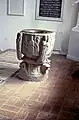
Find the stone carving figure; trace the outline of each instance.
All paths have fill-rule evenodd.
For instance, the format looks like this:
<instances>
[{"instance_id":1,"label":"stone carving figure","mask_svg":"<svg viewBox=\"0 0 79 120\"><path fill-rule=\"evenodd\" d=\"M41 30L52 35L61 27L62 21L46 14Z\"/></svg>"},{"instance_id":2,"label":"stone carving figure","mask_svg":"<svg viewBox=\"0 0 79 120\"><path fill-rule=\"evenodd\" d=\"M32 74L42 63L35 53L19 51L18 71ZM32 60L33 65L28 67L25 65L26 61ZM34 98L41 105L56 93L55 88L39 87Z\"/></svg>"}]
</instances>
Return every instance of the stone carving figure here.
<instances>
[{"instance_id":1,"label":"stone carving figure","mask_svg":"<svg viewBox=\"0 0 79 120\"><path fill-rule=\"evenodd\" d=\"M74 0L73 3L73 5L79 3L79 0Z\"/></svg>"},{"instance_id":2,"label":"stone carving figure","mask_svg":"<svg viewBox=\"0 0 79 120\"><path fill-rule=\"evenodd\" d=\"M79 0L73 0L73 1L72 5L75 6L73 5L79 4ZM79 11L78 14L76 27L79 27Z\"/></svg>"},{"instance_id":3,"label":"stone carving figure","mask_svg":"<svg viewBox=\"0 0 79 120\"><path fill-rule=\"evenodd\" d=\"M41 30L34 30L34 32L30 32L30 30L25 30L21 31L21 32L17 34L16 45L17 52L17 56L19 60L22 60L21 64L20 62L20 67L18 75L19 77L26 80L29 79L34 80L32 79L37 79L37 78L39 79L40 77L45 75L50 67L50 62L49 58L53 49L53 47L55 39L55 32L48 31L44 31L42 30L42 32L41 31ZM43 32L44 32L46 33L42 33Z\"/></svg>"}]
</instances>

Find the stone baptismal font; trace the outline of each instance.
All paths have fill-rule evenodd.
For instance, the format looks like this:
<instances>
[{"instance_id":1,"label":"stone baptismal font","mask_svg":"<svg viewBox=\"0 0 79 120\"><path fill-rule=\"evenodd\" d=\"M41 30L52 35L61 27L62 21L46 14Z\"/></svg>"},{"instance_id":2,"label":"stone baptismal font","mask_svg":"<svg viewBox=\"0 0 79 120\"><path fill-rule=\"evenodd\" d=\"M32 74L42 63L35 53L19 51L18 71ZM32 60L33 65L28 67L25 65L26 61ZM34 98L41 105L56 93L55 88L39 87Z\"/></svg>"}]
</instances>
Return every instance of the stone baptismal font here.
<instances>
[{"instance_id":1,"label":"stone baptismal font","mask_svg":"<svg viewBox=\"0 0 79 120\"><path fill-rule=\"evenodd\" d=\"M55 35L56 33L51 31L35 29L27 29L23 30L17 33L16 44L17 53L17 57L20 61L21 60L20 66L18 74L18 77L24 80L41 80L47 73L48 75L48 73L50 66L50 62L49 58L51 55L54 45L55 39Z\"/></svg>"}]
</instances>

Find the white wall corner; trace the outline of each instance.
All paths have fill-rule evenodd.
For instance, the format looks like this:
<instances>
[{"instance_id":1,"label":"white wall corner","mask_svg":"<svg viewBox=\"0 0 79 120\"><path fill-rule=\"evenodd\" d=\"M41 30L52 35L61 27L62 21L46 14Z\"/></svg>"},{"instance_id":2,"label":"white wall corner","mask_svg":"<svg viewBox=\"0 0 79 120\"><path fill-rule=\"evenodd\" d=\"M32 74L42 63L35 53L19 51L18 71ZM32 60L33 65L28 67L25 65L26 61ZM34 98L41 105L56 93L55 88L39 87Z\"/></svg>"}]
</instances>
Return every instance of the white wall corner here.
<instances>
[{"instance_id":1,"label":"white wall corner","mask_svg":"<svg viewBox=\"0 0 79 120\"><path fill-rule=\"evenodd\" d=\"M72 60L77 61L79 62L79 57L76 57L71 55L67 55L67 58Z\"/></svg>"}]
</instances>

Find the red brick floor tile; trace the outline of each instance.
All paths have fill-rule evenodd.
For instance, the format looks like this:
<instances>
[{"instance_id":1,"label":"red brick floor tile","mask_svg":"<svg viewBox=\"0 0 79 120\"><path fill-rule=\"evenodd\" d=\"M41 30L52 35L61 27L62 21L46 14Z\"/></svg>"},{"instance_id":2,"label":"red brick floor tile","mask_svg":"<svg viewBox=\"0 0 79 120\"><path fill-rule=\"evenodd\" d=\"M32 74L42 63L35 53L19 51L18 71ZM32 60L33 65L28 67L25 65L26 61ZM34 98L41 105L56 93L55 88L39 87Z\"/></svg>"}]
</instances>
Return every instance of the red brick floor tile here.
<instances>
[{"instance_id":1,"label":"red brick floor tile","mask_svg":"<svg viewBox=\"0 0 79 120\"><path fill-rule=\"evenodd\" d=\"M31 116L27 116L24 120L36 120L36 117Z\"/></svg>"},{"instance_id":2,"label":"red brick floor tile","mask_svg":"<svg viewBox=\"0 0 79 120\"><path fill-rule=\"evenodd\" d=\"M44 93L49 95L51 92L49 89L42 87L40 87L36 89L36 92L40 93Z\"/></svg>"},{"instance_id":3,"label":"red brick floor tile","mask_svg":"<svg viewBox=\"0 0 79 120\"><path fill-rule=\"evenodd\" d=\"M78 110L79 108L79 100L77 98L74 103L74 108L75 106Z\"/></svg>"},{"instance_id":4,"label":"red brick floor tile","mask_svg":"<svg viewBox=\"0 0 79 120\"><path fill-rule=\"evenodd\" d=\"M71 91L66 92L65 97L65 98L72 99L76 99L78 97L78 93L74 90L74 91L69 90ZM72 94L71 95L71 93L72 93Z\"/></svg>"},{"instance_id":5,"label":"red brick floor tile","mask_svg":"<svg viewBox=\"0 0 79 120\"><path fill-rule=\"evenodd\" d=\"M13 119L13 117L17 114L14 112L9 111L2 109L0 109L0 115L7 117L10 117L8 118Z\"/></svg>"},{"instance_id":6,"label":"red brick floor tile","mask_svg":"<svg viewBox=\"0 0 79 120\"><path fill-rule=\"evenodd\" d=\"M35 101L38 100L38 99L40 95L40 93L36 92L35 92L32 94L33 95L28 98L34 101L35 99Z\"/></svg>"},{"instance_id":7,"label":"red brick floor tile","mask_svg":"<svg viewBox=\"0 0 79 120\"><path fill-rule=\"evenodd\" d=\"M41 110L42 111L46 112L50 112L52 108L52 104L48 103L45 103Z\"/></svg>"},{"instance_id":8,"label":"red brick floor tile","mask_svg":"<svg viewBox=\"0 0 79 120\"><path fill-rule=\"evenodd\" d=\"M0 120L11 120L13 119L0 115Z\"/></svg>"},{"instance_id":9,"label":"red brick floor tile","mask_svg":"<svg viewBox=\"0 0 79 120\"><path fill-rule=\"evenodd\" d=\"M0 99L0 107L8 100L5 99Z\"/></svg>"},{"instance_id":10,"label":"red brick floor tile","mask_svg":"<svg viewBox=\"0 0 79 120\"><path fill-rule=\"evenodd\" d=\"M28 115L25 120L35 120L37 115L39 111L32 109L28 109L28 113L29 111Z\"/></svg>"},{"instance_id":11,"label":"red brick floor tile","mask_svg":"<svg viewBox=\"0 0 79 120\"><path fill-rule=\"evenodd\" d=\"M5 86L4 86L2 90L0 92L3 94L7 94L10 90L10 88L9 88Z\"/></svg>"},{"instance_id":12,"label":"red brick floor tile","mask_svg":"<svg viewBox=\"0 0 79 120\"><path fill-rule=\"evenodd\" d=\"M19 112L14 116L13 120L23 120L27 117L29 112L28 113L28 108L27 110L23 108L21 108Z\"/></svg>"},{"instance_id":13,"label":"red brick floor tile","mask_svg":"<svg viewBox=\"0 0 79 120\"><path fill-rule=\"evenodd\" d=\"M70 118L60 116L58 119L59 120L70 120Z\"/></svg>"},{"instance_id":14,"label":"red brick floor tile","mask_svg":"<svg viewBox=\"0 0 79 120\"><path fill-rule=\"evenodd\" d=\"M19 111L20 108L12 105L8 105L4 104L1 108L5 110L11 111L15 112L15 113Z\"/></svg>"},{"instance_id":15,"label":"red brick floor tile","mask_svg":"<svg viewBox=\"0 0 79 120\"><path fill-rule=\"evenodd\" d=\"M9 104L10 105L14 105L18 100L19 99L21 98L13 96L9 98L6 102L7 106Z\"/></svg>"},{"instance_id":16,"label":"red brick floor tile","mask_svg":"<svg viewBox=\"0 0 79 120\"><path fill-rule=\"evenodd\" d=\"M64 98L63 97L58 95L57 97L57 95L55 96L54 97L53 93L50 95L49 95L46 101L46 103L49 103L53 105L54 104L62 104L62 102Z\"/></svg>"},{"instance_id":17,"label":"red brick floor tile","mask_svg":"<svg viewBox=\"0 0 79 120\"><path fill-rule=\"evenodd\" d=\"M75 114L71 112L63 111L62 111L59 117L60 118L68 119L69 120L73 120L71 119L75 118ZM58 120L60 120L59 118Z\"/></svg>"},{"instance_id":18,"label":"red brick floor tile","mask_svg":"<svg viewBox=\"0 0 79 120\"><path fill-rule=\"evenodd\" d=\"M67 109L74 108L75 99L70 99L66 98L65 100L64 98L63 104L63 108L69 108Z\"/></svg>"},{"instance_id":19,"label":"red brick floor tile","mask_svg":"<svg viewBox=\"0 0 79 120\"><path fill-rule=\"evenodd\" d=\"M36 118L35 120L57 120L58 117L48 112L39 112L39 113Z\"/></svg>"},{"instance_id":20,"label":"red brick floor tile","mask_svg":"<svg viewBox=\"0 0 79 120\"><path fill-rule=\"evenodd\" d=\"M13 96L13 95L15 92L16 91L12 89L5 95L9 96Z\"/></svg>"},{"instance_id":21,"label":"red brick floor tile","mask_svg":"<svg viewBox=\"0 0 79 120\"><path fill-rule=\"evenodd\" d=\"M56 104L52 107L51 112L51 113L55 115L59 115L60 112L62 107L61 104Z\"/></svg>"},{"instance_id":22,"label":"red brick floor tile","mask_svg":"<svg viewBox=\"0 0 79 120\"><path fill-rule=\"evenodd\" d=\"M18 99L14 105L17 107L22 107L23 105L26 101L27 100L21 98L19 99Z\"/></svg>"},{"instance_id":23,"label":"red brick floor tile","mask_svg":"<svg viewBox=\"0 0 79 120\"><path fill-rule=\"evenodd\" d=\"M53 115L51 117L46 120L57 120L58 117Z\"/></svg>"},{"instance_id":24,"label":"red brick floor tile","mask_svg":"<svg viewBox=\"0 0 79 120\"><path fill-rule=\"evenodd\" d=\"M39 98L38 96L38 101L45 102L46 102L46 101L48 97L48 95L44 93L40 93Z\"/></svg>"},{"instance_id":25,"label":"red brick floor tile","mask_svg":"<svg viewBox=\"0 0 79 120\"><path fill-rule=\"evenodd\" d=\"M75 89L79 94L79 83L77 83L75 87Z\"/></svg>"},{"instance_id":26,"label":"red brick floor tile","mask_svg":"<svg viewBox=\"0 0 79 120\"><path fill-rule=\"evenodd\" d=\"M36 109L37 111L42 109L42 108L44 104L45 103L37 101L33 101L31 100L32 101L28 100L23 104L23 108L28 109Z\"/></svg>"},{"instance_id":27,"label":"red brick floor tile","mask_svg":"<svg viewBox=\"0 0 79 120\"><path fill-rule=\"evenodd\" d=\"M11 97L4 94L0 93L0 99L4 99L7 100Z\"/></svg>"}]
</instances>

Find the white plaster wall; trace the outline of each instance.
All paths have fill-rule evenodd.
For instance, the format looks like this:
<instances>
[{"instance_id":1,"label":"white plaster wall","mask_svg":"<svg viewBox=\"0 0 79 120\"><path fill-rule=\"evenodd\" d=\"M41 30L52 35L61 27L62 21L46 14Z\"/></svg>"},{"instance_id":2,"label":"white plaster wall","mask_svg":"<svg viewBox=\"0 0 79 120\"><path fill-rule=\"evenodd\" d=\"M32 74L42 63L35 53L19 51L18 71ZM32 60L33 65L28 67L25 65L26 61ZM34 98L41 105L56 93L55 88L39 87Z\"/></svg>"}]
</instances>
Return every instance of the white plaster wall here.
<instances>
[{"instance_id":1,"label":"white plaster wall","mask_svg":"<svg viewBox=\"0 0 79 120\"><path fill-rule=\"evenodd\" d=\"M68 53L67 58L77 61L79 61L79 28L77 29L78 28L73 28L70 35L69 44Z\"/></svg>"},{"instance_id":2,"label":"white plaster wall","mask_svg":"<svg viewBox=\"0 0 79 120\"><path fill-rule=\"evenodd\" d=\"M69 36L70 32L72 27L75 26L76 22L77 12L77 6L72 6L72 0L63 0L65 1L64 5L63 18L63 22L47 21L35 20L35 10L36 0L25 0L25 16L8 16L7 13L7 0L0 0L0 49L3 50L10 48L16 49L15 44L16 43L15 40L17 32L21 30L21 29L28 28L41 28L49 30L57 31L56 41L55 44L54 49L57 50L61 50L61 52L66 53L67 53L68 48Z\"/></svg>"},{"instance_id":3,"label":"white plaster wall","mask_svg":"<svg viewBox=\"0 0 79 120\"><path fill-rule=\"evenodd\" d=\"M72 28L70 35L69 42L68 51L67 58L71 59L72 60L79 61L79 14L78 12L78 17L76 26ZM79 5L78 3L78 7L79 9Z\"/></svg>"}]
</instances>

